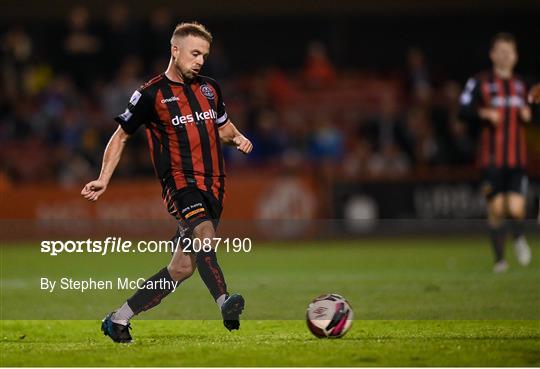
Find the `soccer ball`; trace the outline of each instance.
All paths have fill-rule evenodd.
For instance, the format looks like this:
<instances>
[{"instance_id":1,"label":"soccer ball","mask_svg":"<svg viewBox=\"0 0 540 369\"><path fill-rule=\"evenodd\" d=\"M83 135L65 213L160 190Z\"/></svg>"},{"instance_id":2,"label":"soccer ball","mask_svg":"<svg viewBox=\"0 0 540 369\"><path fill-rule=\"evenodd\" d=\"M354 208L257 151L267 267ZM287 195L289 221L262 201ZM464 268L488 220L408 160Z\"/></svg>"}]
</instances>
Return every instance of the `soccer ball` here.
<instances>
[{"instance_id":1,"label":"soccer ball","mask_svg":"<svg viewBox=\"0 0 540 369\"><path fill-rule=\"evenodd\" d=\"M326 294L316 298L308 305L306 319L309 330L318 338L341 338L351 327L353 319L353 312L351 307L345 298L337 294Z\"/></svg>"}]
</instances>

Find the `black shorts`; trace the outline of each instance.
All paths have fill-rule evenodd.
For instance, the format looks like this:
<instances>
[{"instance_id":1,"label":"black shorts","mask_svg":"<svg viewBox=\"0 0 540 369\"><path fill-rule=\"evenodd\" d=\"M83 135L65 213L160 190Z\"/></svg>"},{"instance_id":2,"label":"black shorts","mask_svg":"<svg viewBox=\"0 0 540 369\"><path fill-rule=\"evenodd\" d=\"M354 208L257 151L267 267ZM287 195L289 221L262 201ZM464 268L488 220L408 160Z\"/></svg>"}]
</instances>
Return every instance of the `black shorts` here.
<instances>
[{"instance_id":1,"label":"black shorts","mask_svg":"<svg viewBox=\"0 0 540 369\"><path fill-rule=\"evenodd\" d=\"M196 187L187 187L179 190L175 190L165 187L163 191L163 198L166 204L169 213L177 219L179 223L179 227L185 235L191 234L194 228L205 221L212 221L215 228L217 228L223 209L222 203L212 194Z\"/></svg>"},{"instance_id":2,"label":"black shorts","mask_svg":"<svg viewBox=\"0 0 540 369\"><path fill-rule=\"evenodd\" d=\"M528 185L528 178L523 168L497 168L491 167L483 170L482 189L483 194L485 195L487 199L491 199L498 194L511 192L521 194L526 196Z\"/></svg>"}]
</instances>

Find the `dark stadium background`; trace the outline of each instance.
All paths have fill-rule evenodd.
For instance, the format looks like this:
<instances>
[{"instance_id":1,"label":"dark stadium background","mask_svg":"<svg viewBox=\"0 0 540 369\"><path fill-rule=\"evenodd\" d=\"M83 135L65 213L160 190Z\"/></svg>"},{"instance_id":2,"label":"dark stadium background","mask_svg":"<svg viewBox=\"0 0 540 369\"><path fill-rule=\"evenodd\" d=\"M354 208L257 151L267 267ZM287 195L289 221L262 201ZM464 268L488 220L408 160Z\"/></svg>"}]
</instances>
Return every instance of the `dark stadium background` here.
<instances>
[{"instance_id":1,"label":"dark stadium background","mask_svg":"<svg viewBox=\"0 0 540 369\"><path fill-rule=\"evenodd\" d=\"M225 219L396 218L449 219L484 218L483 202L477 191L478 174L475 168L476 129L456 119L458 96L468 76L489 67L488 50L490 37L501 30L516 34L520 56L517 72L533 83L540 79L539 27L540 3L533 1L415 1L378 1L222 2L86 2L50 1L4 2L0 16L2 87L0 91L0 186L3 194L2 218L97 218L166 217L151 166L143 131L129 144L107 194L95 207L77 197L81 186L98 174L103 148L116 125L111 118L122 111L133 90L150 77L164 70L168 61L170 31L177 22L195 20L205 23L215 36L213 51L203 73L217 78L223 86L230 117L255 143L255 152L247 158L227 150L228 192ZM535 187L540 175L540 125L528 126L529 174ZM529 198L529 217L535 216L534 189Z\"/></svg>"}]
</instances>

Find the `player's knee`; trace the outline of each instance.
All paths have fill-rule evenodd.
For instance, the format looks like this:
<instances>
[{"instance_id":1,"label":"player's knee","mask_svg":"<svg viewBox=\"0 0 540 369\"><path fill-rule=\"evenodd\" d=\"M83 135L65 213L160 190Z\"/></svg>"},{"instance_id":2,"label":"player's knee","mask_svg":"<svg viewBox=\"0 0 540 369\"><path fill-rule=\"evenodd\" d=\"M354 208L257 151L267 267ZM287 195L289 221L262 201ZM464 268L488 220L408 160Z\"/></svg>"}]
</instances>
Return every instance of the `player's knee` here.
<instances>
[{"instance_id":1,"label":"player's knee","mask_svg":"<svg viewBox=\"0 0 540 369\"><path fill-rule=\"evenodd\" d=\"M514 219L524 219L525 215L525 210L523 206L509 206L509 216Z\"/></svg>"},{"instance_id":2,"label":"player's knee","mask_svg":"<svg viewBox=\"0 0 540 369\"><path fill-rule=\"evenodd\" d=\"M500 195L498 195L488 201L488 215L491 217L499 217L503 218L505 214L505 204L504 197Z\"/></svg>"},{"instance_id":3,"label":"player's knee","mask_svg":"<svg viewBox=\"0 0 540 369\"><path fill-rule=\"evenodd\" d=\"M168 269L169 273L174 281L179 281L184 280L192 276L195 270L194 266L190 264L179 264L181 265L169 264Z\"/></svg>"},{"instance_id":4,"label":"player's knee","mask_svg":"<svg viewBox=\"0 0 540 369\"><path fill-rule=\"evenodd\" d=\"M514 219L523 219L525 216L526 211L525 208L525 200L522 196L514 195L515 196L510 196L508 200L508 212L510 217Z\"/></svg>"},{"instance_id":5,"label":"player's knee","mask_svg":"<svg viewBox=\"0 0 540 369\"><path fill-rule=\"evenodd\" d=\"M205 221L195 227L193 231L193 235L195 238L199 238L204 239L204 238L213 239L215 236L215 230L213 225L211 221Z\"/></svg>"}]
</instances>

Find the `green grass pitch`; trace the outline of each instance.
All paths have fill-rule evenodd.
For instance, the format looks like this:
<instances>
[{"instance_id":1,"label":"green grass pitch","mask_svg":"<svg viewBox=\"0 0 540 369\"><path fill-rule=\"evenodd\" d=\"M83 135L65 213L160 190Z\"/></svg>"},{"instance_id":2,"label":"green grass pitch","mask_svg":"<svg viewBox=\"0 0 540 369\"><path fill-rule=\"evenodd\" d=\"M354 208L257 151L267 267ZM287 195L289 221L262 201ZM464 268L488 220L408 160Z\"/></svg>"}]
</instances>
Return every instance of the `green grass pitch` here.
<instances>
[{"instance_id":1,"label":"green grass pitch","mask_svg":"<svg viewBox=\"0 0 540 369\"><path fill-rule=\"evenodd\" d=\"M106 278L148 276L168 262L168 255L159 254L91 255L63 255L52 257L40 254L38 245L1 245L1 277L0 366L540 366L540 270L538 238L530 239L535 257L528 268L519 267L508 249L511 269L503 276L491 273L491 254L485 238L369 238L352 241L331 241L255 244L250 254L220 253L219 257L231 291L242 293L246 299L246 309L240 331L229 333L222 325L217 308L196 273L158 307L134 320L132 333L136 341L129 345L114 344L99 331L99 321L108 312L119 306L133 291L57 291L50 293L39 289L39 277ZM303 320L306 305L314 296L334 291L347 297L354 309L355 321L350 332L339 340L317 339L310 334Z\"/></svg>"}]
</instances>

